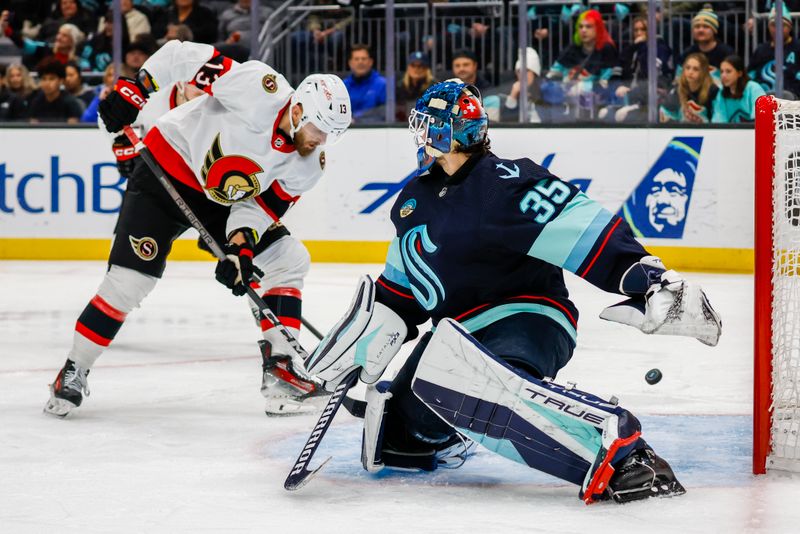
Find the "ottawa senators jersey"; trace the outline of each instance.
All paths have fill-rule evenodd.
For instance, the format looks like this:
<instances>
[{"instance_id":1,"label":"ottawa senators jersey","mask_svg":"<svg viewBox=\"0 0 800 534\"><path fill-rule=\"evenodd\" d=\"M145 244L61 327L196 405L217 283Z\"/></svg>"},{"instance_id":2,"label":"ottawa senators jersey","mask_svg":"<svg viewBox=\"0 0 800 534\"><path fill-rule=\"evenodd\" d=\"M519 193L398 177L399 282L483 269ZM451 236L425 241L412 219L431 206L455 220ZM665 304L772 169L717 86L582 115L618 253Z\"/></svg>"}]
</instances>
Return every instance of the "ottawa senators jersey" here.
<instances>
[{"instance_id":1,"label":"ottawa senators jersey","mask_svg":"<svg viewBox=\"0 0 800 534\"><path fill-rule=\"evenodd\" d=\"M232 206L226 229L228 233L243 227L252 228L260 236L296 202L301 194L314 186L321 177L325 162L324 151L319 147L306 158L297 153L289 135L278 127L281 119L288 110L293 89L284 77L266 64L256 61L239 63L221 55L210 45L187 42L170 41L146 61L142 68L150 74L158 89L179 81L195 84L206 93L161 115L145 137L144 142L164 170L175 179L205 194L212 202Z\"/></svg>"}]
</instances>

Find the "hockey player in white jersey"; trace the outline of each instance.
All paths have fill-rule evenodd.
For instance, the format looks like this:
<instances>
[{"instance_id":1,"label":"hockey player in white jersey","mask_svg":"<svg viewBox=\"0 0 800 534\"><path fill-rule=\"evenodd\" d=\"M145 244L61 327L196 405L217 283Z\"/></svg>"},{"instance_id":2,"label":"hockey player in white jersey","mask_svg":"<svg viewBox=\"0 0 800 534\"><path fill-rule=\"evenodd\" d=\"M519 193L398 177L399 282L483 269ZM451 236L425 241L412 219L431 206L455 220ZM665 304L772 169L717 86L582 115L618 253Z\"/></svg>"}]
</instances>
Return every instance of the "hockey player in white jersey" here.
<instances>
[{"instance_id":1,"label":"hockey player in white jersey","mask_svg":"<svg viewBox=\"0 0 800 534\"><path fill-rule=\"evenodd\" d=\"M324 146L338 140L348 128L351 118L349 95L341 80L333 74L310 75L294 90L283 76L258 60L238 64L207 45L172 40L147 60L135 79L120 78L111 94L101 104L99 114L109 132L117 132L136 121L151 95L160 97L159 90L186 79L206 93L157 117L143 141L183 198L218 242L224 243L228 259L217 264L216 279L241 296L253 274L271 273L264 299L292 334L299 336L302 280L308 268L308 252L280 225L280 217L320 179L325 166ZM155 286L162 273L173 241L191 226L141 158L135 158L109 258L109 268L96 294L77 320L72 348L54 383L44 412L62 417L81 404L84 394L88 394L87 374L98 357L114 338L127 316ZM295 353L270 321L263 320L262 356L265 364L262 391L268 399L267 412L280 413L302 409L305 398L323 393L297 362Z\"/></svg>"}]
</instances>

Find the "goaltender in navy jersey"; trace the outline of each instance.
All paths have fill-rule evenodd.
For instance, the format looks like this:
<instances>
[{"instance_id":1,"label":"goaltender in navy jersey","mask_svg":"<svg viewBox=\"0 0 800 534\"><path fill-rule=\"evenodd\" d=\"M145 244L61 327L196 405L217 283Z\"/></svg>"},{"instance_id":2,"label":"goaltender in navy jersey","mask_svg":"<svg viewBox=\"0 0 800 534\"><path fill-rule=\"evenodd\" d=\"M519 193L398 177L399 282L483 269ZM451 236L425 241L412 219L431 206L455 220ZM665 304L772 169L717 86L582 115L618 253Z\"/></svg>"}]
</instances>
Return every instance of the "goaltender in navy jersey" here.
<instances>
[{"instance_id":1,"label":"goaltender in navy jersey","mask_svg":"<svg viewBox=\"0 0 800 534\"><path fill-rule=\"evenodd\" d=\"M431 317L435 323L445 317L454 318L472 333L498 320L519 313L534 313L548 317L562 326L575 342L578 311L570 300L561 269L572 272L604 290L619 293L620 280L625 270L648 253L634 238L627 224L580 191L528 159L507 160L490 153L473 155L453 176L446 175L438 165L411 180L403 189L391 210L391 219L396 229L396 236L390 246L384 271L378 280L377 298L402 316L411 329Z\"/></svg>"}]
</instances>

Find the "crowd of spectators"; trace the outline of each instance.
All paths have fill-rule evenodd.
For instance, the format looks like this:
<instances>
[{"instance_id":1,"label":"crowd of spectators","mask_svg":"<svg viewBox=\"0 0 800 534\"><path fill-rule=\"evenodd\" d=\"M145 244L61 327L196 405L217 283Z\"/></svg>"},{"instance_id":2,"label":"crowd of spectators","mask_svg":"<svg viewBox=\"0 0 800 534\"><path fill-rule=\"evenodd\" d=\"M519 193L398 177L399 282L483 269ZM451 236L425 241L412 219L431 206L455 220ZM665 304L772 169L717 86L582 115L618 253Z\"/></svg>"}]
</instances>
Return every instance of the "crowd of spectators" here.
<instances>
[{"instance_id":1,"label":"crowd of spectators","mask_svg":"<svg viewBox=\"0 0 800 534\"><path fill-rule=\"evenodd\" d=\"M526 73L522 73L522 58L517 58L513 73L499 73L496 65L480 65L502 43L516 49L516 25L492 24L490 9L465 2L459 8L460 23L444 23L424 35L401 21L398 40L414 52L398 58L401 69L396 77L394 119L405 122L417 98L438 78L458 77L480 89L491 121L518 122L523 82L526 86L528 122L560 123L579 120L625 123L646 121L648 101L648 33L648 22L644 4L605 3L591 8L591 2L532 6L527 13L532 32L525 54ZM778 33L775 13L770 0L756 1L758 12L769 13L767 31L745 65L742 52L724 41L737 32L754 32L753 18L726 24L726 9L744 2L716 2L720 14L709 4L672 2L656 14L657 20L691 9L691 14L658 25L661 31L688 37L678 50L672 50L661 34L656 39L658 117L664 123L752 122L755 98L775 89L775 36L782 35L784 46L784 98L800 97L800 47L793 37L791 10L800 10L800 0L787 1ZM1 0L0 31L17 49L19 60L0 67L0 121L59 122L95 122L97 105L113 85L114 29L110 0ZM121 0L122 75L132 76L164 42L174 39L211 43L236 60L247 60L251 35L251 0ZM341 73L352 98L354 123L382 123L387 115L387 80L377 68L374 43L355 43L353 11L339 9L333 1L315 0L319 6L286 36L292 59L305 73L334 70ZM553 22L575 28L568 45L555 48L545 45L556 37ZM261 0L258 20L263 24L283 0ZM445 62L433 65L436 49ZM91 87L85 80L99 81L103 72L102 83ZM475 18L465 24L465 15ZM320 6L331 5L330 13Z\"/></svg>"}]
</instances>

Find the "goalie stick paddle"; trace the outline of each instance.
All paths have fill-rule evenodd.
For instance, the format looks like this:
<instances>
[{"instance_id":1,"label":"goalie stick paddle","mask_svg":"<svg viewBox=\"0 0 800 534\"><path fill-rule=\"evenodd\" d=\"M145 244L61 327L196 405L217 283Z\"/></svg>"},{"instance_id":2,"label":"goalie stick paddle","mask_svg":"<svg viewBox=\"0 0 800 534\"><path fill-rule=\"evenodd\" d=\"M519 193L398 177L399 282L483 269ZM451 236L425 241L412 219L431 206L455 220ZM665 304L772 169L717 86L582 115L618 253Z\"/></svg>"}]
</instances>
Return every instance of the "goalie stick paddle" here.
<instances>
[{"instance_id":1,"label":"goalie stick paddle","mask_svg":"<svg viewBox=\"0 0 800 534\"><path fill-rule=\"evenodd\" d=\"M355 369L343 379L341 383L336 387L324 408L316 424L289 474L284 483L284 488L289 491L295 491L306 485L327 463L332 457L327 458L315 469L310 471L307 467L340 407L346 398L346 394L358 381L360 369Z\"/></svg>"},{"instance_id":2,"label":"goalie stick paddle","mask_svg":"<svg viewBox=\"0 0 800 534\"><path fill-rule=\"evenodd\" d=\"M197 230L201 238L219 261L224 261L228 258L222 248L204 226L169 180L163 170L130 126L123 126L123 132L142 158L145 163L171 197L192 226ZM278 319L254 289L247 283L247 295L256 306L264 317L274 324L294 350L304 359L309 355L294 337ZM323 337L306 323L312 333L320 339ZM258 278L254 276L251 280L258 282Z\"/></svg>"}]
</instances>

